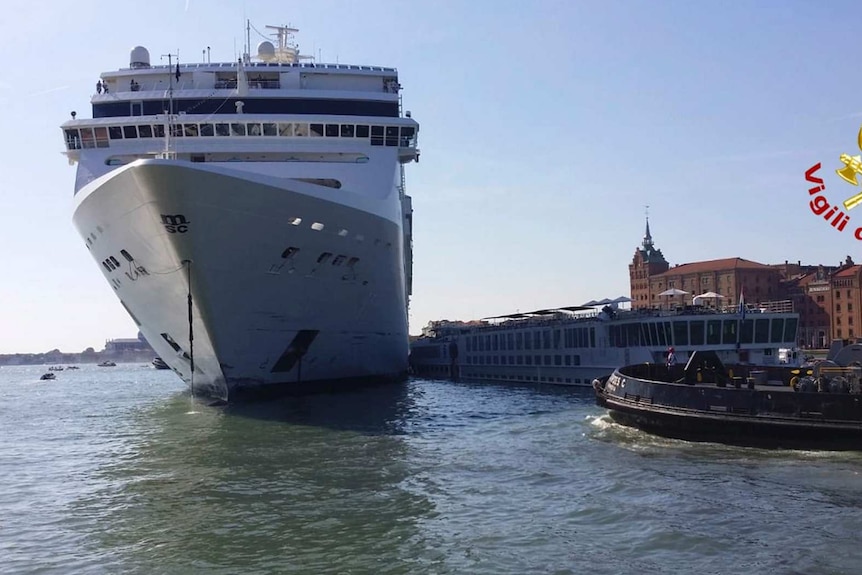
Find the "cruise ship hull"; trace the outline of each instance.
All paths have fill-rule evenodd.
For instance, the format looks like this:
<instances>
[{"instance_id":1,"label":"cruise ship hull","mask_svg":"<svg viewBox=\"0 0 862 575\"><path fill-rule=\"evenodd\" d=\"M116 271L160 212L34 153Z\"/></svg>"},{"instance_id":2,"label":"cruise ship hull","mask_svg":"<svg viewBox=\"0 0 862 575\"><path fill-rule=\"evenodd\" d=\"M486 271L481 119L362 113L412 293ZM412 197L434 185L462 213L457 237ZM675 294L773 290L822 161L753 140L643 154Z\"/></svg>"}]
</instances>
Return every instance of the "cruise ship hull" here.
<instances>
[{"instance_id":1,"label":"cruise ship hull","mask_svg":"<svg viewBox=\"0 0 862 575\"><path fill-rule=\"evenodd\" d=\"M382 177L375 185L391 188L371 197L296 179L258 175L228 167L167 160L139 160L94 180L78 192L74 222L107 280L156 353L198 394L228 400L250 394L329 388L332 383L362 382L402 377L407 372L408 336L402 222L398 191Z\"/></svg>"}]
</instances>

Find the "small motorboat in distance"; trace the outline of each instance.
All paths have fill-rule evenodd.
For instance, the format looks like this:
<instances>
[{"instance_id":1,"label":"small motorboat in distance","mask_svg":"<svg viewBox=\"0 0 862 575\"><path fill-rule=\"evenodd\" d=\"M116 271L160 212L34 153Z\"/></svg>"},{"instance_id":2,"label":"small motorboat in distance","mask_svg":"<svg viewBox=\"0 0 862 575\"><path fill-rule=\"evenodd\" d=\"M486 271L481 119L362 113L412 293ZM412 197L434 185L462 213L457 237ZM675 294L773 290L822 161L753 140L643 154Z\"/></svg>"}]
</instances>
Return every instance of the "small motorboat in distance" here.
<instances>
[{"instance_id":1,"label":"small motorboat in distance","mask_svg":"<svg viewBox=\"0 0 862 575\"><path fill-rule=\"evenodd\" d=\"M165 363L163 359L157 356L153 359L152 364L155 369L167 370L171 368Z\"/></svg>"},{"instance_id":2,"label":"small motorboat in distance","mask_svg":"<svg viewBox=\"0 0 862 575\"><path fill-rule=\"evenodd\" d=\"M593 383L597 404L608 409L610 417L616 422L662 436L698 441L715 441L729 444L787 448L862 450L862 344L855 343L837 348L834 343L827 360L809 366L781 366L723 365L715 353L708 351L696 351L684 367L644 363L619 368L606 378L596 379Z\"/></svg>"},{"instance_id":3,"label":"small motorboat in distance","mask_svg":"<svg viewBox=\"0 0 862 575\"><path fill-rule=\"evenodd\" d=\"M56 379L56 375L52 372L48 372L43 374L40 378L40 380L52 380Z\"/></svg>"},{"instance_id":4,"label":"small motorboat in distance","mask_svg":"<svg viewBox=\"0 0 862 575\"><path fill-rule=\"evenodd\" d=\"M99 367L115 367L116 363L112 361L108 360L107 360L98 364Z\"/></svg>"}]
</instances>

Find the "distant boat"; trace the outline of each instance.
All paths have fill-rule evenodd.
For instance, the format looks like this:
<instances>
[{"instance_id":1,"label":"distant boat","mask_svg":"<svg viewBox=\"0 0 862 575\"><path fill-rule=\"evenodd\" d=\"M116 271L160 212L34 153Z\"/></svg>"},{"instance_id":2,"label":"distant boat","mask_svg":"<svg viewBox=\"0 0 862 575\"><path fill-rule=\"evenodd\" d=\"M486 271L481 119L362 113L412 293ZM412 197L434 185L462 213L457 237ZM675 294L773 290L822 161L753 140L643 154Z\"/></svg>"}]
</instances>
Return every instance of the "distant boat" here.
<instances>
[{"instance_id":1,"label":"distant boat","mask_svg":"<svg viewBox=\"0 0 862 575\"><path fill-rule=\"evenodd\" d=\"M51 371L63 371L65 367L61 366L52 366L48 368L50 372Z\"/></svg>"},{"instance_id":2,"label":"distant boat","mask_svg":"<svg viewBox=\"0 0 862 575\"><path fill-rule=\"evenodd\" d=\"M72 370L77 370L80 368L77 366L71 365L73 366L69 366L65 369Z\"/></svg>"},{"instance_id":3,"label":"distant boat","mask_svg":"<svg viewBox=\"0 0 862 575\"><path fill-rule=\"evenodd\" d=\"M170 366L167 365L162 358L158 357L155 357L152 362L152 364L155 369L164 370L170 369Z\"/></svg>"},{"instance_id":4,"label":"distant boat","mask_svg":"<svg viewBox=\"0 0 862 575\"><path fill-rule=\"evenodd\" d=\"M112 367L116 366L116 363L112 361L108 360L107 360L98 364L99 367Z\"/></svg>"},{"instance_id":5,"label":"distant boat","mask_svg":"<svg viewBox=\"0 0 862 575\"><path fill-rule=\"evenodd\" d=\"M55 374L51 372L47 372L40 377L40 380L52 380L56 379L56 375Z\"/></svg>"}]
</instances>

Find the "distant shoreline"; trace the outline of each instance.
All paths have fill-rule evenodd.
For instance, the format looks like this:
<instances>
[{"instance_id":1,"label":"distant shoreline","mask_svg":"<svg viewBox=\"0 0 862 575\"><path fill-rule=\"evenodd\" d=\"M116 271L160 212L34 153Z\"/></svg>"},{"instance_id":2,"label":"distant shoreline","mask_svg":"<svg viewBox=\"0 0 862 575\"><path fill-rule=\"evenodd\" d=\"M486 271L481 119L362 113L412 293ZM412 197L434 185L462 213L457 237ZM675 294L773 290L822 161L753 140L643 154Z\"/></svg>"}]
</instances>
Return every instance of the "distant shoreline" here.
<instances>
[{"instance_id":1,"label":"distant shoreline","mask_svg":"<svg viewBox=\"0 0 862 575\"><path fill-rule=\"evenodd\" d=\"M44 353L0 354L0 366L9 365L58 365L81 364L96 364L108 360L118 363L128 363L151 362L156 355L154 351L129 350L117 352L109 351L98 352L90 350L78 353L65 353L55 350Z\"/></svg>"}]
</instances>

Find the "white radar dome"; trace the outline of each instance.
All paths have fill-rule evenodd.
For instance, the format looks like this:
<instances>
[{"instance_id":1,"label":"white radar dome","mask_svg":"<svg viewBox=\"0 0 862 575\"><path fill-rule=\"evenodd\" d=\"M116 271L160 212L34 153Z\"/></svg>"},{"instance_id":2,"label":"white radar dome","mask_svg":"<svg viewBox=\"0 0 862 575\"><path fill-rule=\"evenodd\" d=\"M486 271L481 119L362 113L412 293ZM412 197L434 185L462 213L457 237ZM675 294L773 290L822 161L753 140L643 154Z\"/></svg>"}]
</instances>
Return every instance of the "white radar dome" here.
<instances>
[{"instance_id":1,"label":"white radar dome","mask_svg":"<svg viewBox=\"0 0 862 575\"><path fill-rule=\"evenodd\" d=\"M258 58L265 61L269 61L275 59L275 48L273 44L269 41L263 41L258 44L257 50Z\"/></svg>"},{"instance_id":2,"label":"white radar dome","mask_svg":"<svg viewBox=\"0 0 862 575\"><path fill-rule=\"evenodd\" d=\"M141 46L136 46L131 50L130 59L130 68L146 68L150 67L150 56L148 50Z\"/></svg>"}]
</instances>

